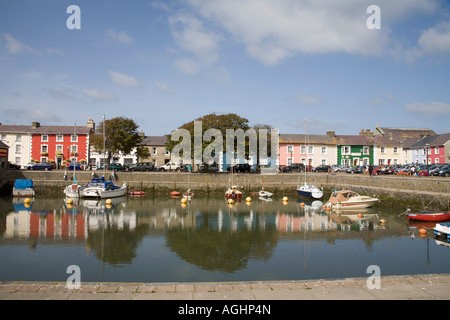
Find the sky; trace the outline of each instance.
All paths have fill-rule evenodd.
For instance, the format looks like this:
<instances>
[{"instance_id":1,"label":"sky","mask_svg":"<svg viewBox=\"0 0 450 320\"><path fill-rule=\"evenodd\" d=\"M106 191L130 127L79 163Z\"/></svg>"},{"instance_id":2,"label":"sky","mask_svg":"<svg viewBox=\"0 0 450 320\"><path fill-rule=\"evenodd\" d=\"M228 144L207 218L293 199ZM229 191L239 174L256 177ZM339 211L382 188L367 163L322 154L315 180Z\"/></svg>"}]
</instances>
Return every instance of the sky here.
<instances>
[{"instance_id":1,"label":"sky","mask_svg":"<svg viewBox=\"0 0 450 320\"><path fill-rule=\"evenodd\" d=\"M98 125L104 116L108 119L121 116L133 119L147 136L168 134L183 124L210 113L222 114L235 113L249 120L249 125L268 124L282 133L305 133L305 122L309 134L323 134L333 129L337 134L357 134L363 129L374 130L377 125L383 127L432 128L437 134L450 132L450 0L186 0L182 1L134 0L0 0L0 123L24 125L37 121L44 125L84 125L91 117ZM75 4L80 11L67 10ZM375 4L380 11L367 10Z\"/></svg>"}]
</instances>

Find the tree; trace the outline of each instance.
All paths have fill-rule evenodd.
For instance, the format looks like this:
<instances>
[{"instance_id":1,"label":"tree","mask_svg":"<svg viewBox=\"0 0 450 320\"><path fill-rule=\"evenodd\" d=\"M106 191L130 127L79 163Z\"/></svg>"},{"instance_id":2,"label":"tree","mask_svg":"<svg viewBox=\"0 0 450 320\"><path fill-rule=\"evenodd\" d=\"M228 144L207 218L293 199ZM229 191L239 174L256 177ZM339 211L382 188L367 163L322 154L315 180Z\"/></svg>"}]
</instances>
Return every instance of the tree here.
<instances>
[{"instance_id":1,"label":"tree","mask_svg":"<svg viewBox=\"0 0 450 320\"><path fill-rule=\"evenodd\" d=\"M133 119L122 117L118 117L103 121L99 124L97 133L91 136L90 140L91 144L97 152L103 152L105 146L105 152L108 152L108 163L110 163L111 155L117 155L121 152L124 154L130 154L132 150L142 142L143 138L138 131L138 126ZM105 130L105 136L104 133L104 128Z\"/></svg>"}]
</instances>

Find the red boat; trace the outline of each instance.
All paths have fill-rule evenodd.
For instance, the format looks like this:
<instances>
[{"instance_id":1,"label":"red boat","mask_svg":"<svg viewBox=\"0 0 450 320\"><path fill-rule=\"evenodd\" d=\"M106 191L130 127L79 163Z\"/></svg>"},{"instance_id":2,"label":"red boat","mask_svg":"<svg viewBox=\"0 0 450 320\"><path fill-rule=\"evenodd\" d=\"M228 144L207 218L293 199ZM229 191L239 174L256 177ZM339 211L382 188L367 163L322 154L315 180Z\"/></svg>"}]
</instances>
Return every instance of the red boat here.
<instances>
[{"instance_id":1,"label":"red boat","mask_svg":"<svg viewBox=\"0 0 450 320\"><path fill-rule=\"evenodd\" d=\"M450 221L450 211L448 212L437 212L425 211L421 211L418 213L410 213L406 214L408 220L411 221L421 221L426 222L424 221L435 222L439 222Z\"/></svg>"}]
</instances>

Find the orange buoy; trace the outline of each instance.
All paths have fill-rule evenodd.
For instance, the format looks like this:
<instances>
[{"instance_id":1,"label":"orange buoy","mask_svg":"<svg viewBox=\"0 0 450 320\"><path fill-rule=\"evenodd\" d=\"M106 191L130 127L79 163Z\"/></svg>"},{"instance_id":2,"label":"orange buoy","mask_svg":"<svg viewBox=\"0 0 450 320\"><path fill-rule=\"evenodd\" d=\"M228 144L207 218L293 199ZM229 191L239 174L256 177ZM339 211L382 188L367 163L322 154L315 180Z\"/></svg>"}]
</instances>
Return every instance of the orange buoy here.
<instances>
[{"instance_id":1,"label":"orange buoy","mask_svg":"<svg viewBox=\"0 0 450 320\"><path fill-rule=\"evenodd\" d=\"M171 194L169 195L174 196L180 196L180 192L176 191L173 191L169 193Z\"/></svg>"},{"instance_id":2,"label":"orange buoy","mask_svg":"<svg viewBox=\"0 0 450 320\"><path fill-rule=\"evenodd\" d=\"M380 221L378 221L382 224L385 224L385 219L380 219Z\"/></svg>"},{"instance_id":3,"label":"orange buoy","mask_svg":"<svg viewBox=\"0 0 450 320\"><path fill-rule=\"evenodd\" d=\"M419 234L423 235L427 233L426 229L422 228L420 229L419 230Z\"/></svg>"},{"instance_id":4,"label":"orange buoy","mask_svg":"<svg viewBox=\"0 0 450 320\"><path fill-rule=\"evenodd\" d=\"M303 201L300 205L302 206L300 207L304 207L305 205L305 203Z\"/></svg>"}]
</instances>

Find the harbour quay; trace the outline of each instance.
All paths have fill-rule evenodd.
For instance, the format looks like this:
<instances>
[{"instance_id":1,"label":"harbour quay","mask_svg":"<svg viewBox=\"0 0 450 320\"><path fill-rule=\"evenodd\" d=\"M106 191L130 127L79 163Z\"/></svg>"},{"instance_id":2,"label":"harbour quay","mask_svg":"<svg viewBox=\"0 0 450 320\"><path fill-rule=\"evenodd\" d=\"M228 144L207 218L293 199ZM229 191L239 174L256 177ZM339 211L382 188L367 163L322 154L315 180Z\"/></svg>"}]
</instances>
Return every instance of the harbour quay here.
<instances>
[{"instance_id":1,"label":"harbour quay","mask_svg":"<svg viewBox=\"0 0 450 320\"><path fill-rule=\"evenodd\" d=\"M0 300L165 300L178 301L207 300L221 300L225 301L236 300L264 300L270 305L270 301L281 300L450 300L450 274L424 274L420 275L389 276L381 277L379 287L375 288L368 286L368 278L325 279L293 281L263 281L241 282L207 282L185 283L114 283L110 282L96 283L82 283L78 289L68 289L66 282L30 282L22 281L0 282Z\"/></svg>"},{"instance_id":2,"label":"harbour quay","mask_svg":"<svg viewBox=\"0 0 450 320\"><path fill-rule=\"evenodd\" d=\"M340 173L336 174L318 173L311 173L307 175L308 182L322 188L326 191L345 189L357 190L362 193L400 200L420 202L444 209L448 209L450 198L450 179L445 177L384 176L370 176L366 174L354 174ZM167 172L130 172L118 171L116 175L120 184L126 182L129 190L145 191L147 195L166 195L173 190L183 192L188 188L194 191L196 195L206 196L211 195L222 195L230 183L230 173ZM28 171L24 170L16 171L7 170L0 174L0 183L12 185L16 179L32 179L36 192L36 196L62 194L62 190L73 179L73 173L69 172L68 180L64 181L64 172L60 170L50 171ZM304 175L295 173L280 173L264 176L264 187L274 193L275 196L296 196L296 187L304 182ZM262 183L262 175L254 173L238 173L233 176L234 182L245 194L260 190ZM85 184L91 179L92 171L76 171L76 179L81 184ZM111 171L105 171L106 179L111 175ZM96 175L102 175L104 171L96 171Z\"/></svg>"}]
</instances>

